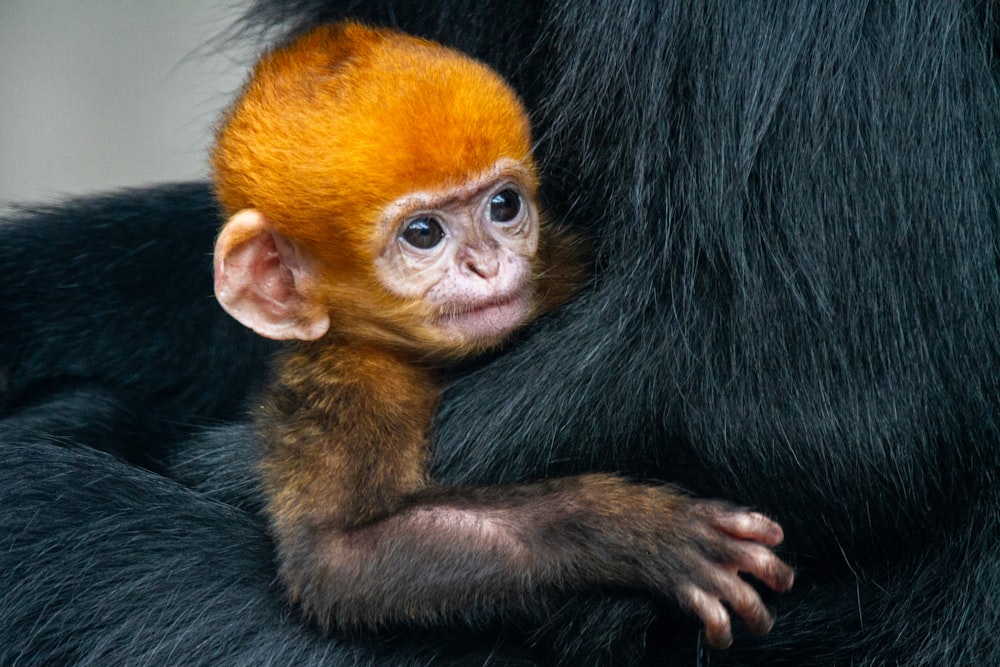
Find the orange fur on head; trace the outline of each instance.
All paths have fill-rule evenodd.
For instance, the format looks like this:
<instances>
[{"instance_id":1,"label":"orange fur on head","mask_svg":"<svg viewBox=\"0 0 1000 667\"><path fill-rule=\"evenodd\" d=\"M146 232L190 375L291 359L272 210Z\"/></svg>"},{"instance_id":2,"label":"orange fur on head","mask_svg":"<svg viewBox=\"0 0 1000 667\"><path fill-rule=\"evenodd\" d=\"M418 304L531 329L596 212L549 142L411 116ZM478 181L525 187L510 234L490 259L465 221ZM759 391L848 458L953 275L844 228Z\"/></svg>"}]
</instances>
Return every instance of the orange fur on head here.
<instances>
[{"instance_id":1,"label":"orange fur on head","mask_svg":"<svg viewBox=\"0 0 1000 667\"><path fill-rule=\"evenodd\" d=\"M253 76L220 127L213 156L217 194L228 216L243 208L259 209L276 231L296 240L322 260L331 276L358 276L369 270L373 257L372 239L379 214L388 203L409 192L436 191L468 181L504 157L523 163L532 172L530 125L518 97L497 74L484 65L444 46L386 29L375 29L348 22L322 27L265 56L255 67Z\"/></svg>"}]
</instances>

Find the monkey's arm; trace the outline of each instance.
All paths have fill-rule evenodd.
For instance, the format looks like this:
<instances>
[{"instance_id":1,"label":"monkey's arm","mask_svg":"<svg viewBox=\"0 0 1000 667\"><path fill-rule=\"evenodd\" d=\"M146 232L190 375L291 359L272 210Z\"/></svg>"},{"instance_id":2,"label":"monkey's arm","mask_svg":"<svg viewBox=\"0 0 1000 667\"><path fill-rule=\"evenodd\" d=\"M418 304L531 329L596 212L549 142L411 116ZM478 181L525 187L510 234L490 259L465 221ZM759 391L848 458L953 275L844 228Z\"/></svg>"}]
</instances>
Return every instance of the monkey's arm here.
<instances>
[{"instance_id":1,"label":"monkey's arm","mask_svg":"<svg viewBox=\"0 0 1000 667\"><path fill-rule=\"evenodd\" d=\"M792 583L792 572L766 547L781 540L780 528L760 515L740 512L724 504L688 499L665 488L633 484L612 476L588 475L529 485L482 488L439 488L411 494L402 508L383 518L348 530L307 528L299 548L283 566L286 575L307 577L303 602L336 624L349 627L463 620L474 623L509 614L543 621L548 605L567 591L594 588L645 589L673 600L697 614L705 623L708 642L722 649L732 642L729 616L722 599L745 620L750 630L761 635L769 630L773 619L754 589L736 575L738 571L751 572L774 590L786 590Z\"/></svg>"},{"instance_id":2,"label":"monkey's arm","mask_svg":"<svg viewBox=\"0 0 1000 667\"><path fill-rule=\"evenodd\" d=\"M768 631L773 620L756 591L736 573L749 572L771 588L784 591L792 585L792 571L769 550L783 538L779 527L764 517L720 503L690 499L667 487L635 484L611 475L586 475L531 484L470 488L429 486L423 476L427 446L426 431L438 394L429 377L373 350L361 354L315 347L311 353L291 356L261 424L267 450L263 471L269 502L268 509L278 542L281 575L295 600L322 624L345 627L462 622L478 624L509 614L544 620L547 604L570 590L601 588L643 589L673 600L702 617L709 642L721 648L731 643L730 619L722 600L758 634ZM331 372L316 374L317 363Z\"/></svg>"}]
</instances>

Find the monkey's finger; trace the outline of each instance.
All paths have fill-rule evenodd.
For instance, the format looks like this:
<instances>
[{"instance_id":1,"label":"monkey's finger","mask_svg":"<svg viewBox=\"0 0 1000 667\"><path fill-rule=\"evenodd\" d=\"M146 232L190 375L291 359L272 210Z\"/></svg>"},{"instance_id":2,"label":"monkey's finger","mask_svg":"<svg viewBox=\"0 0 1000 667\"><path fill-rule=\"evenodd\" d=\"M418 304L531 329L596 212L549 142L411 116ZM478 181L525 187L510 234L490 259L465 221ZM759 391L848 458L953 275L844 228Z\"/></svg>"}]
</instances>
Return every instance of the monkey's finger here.
<instances>
[{"instance_id":1,"label":"monkey's finger","mask_svg":"<svg viewBox=\"0 0 1000 667\"><path fill-rule=\"evenodd\" d=\"M732 563L736 571L748 573L776 592L786 592L792 588L795 577L794 570L768 548L762 545L754 543L744 543L737 549Z\"/></svg>"},{"instance_id":2,"label":"monkey's finger","mask_svg":"<svg viewBox=\"0 0 1000 667\"><path fill-rule=\"evenodd\" d=\"M770 546L775 546L781 543L784 538L782 529L778 523L759 513L742 511L736 512L725 511L713 515L712 523L720 530L734 537L746 540L750 540Z\"/></svg>"},{"instance_id":3,"label":"monkey's finger","mask_svg":"<svg viewBox=\"0 0 1000 667\"><path fill-rule=\"evenodd\" d=\"M720 596L745 623L749 630L756 635L763 635L770 631L774 622L773 616L764 603L755 589L740 578L734 573L730 573L719 584Z\"/></svg>"},{"instance_id":4,"label":"monkey's finger","mask_svg":"<svg viewBox=\"0 0 1000 667\"><path fill-rule=\"evenodd\" d=\"M721 650L728 648L733 642L730 616L725 607L719 600L698 587L690 586L685 592L685 604L704 622L706 642L714 649Z\"/></svg>"}]
</instances>

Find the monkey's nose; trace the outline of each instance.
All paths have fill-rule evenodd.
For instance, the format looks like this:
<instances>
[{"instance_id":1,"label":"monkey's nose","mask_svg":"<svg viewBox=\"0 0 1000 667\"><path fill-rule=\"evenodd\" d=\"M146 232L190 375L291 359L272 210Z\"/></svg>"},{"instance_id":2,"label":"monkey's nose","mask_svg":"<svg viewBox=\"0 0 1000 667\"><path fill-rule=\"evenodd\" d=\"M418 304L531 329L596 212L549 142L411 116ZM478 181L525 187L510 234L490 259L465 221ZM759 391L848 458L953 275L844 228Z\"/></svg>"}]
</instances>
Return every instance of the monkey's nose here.
<instances>
[{"instance_id":1,"label":"monkey's nose","mask_svg":"<svg viewBox=\"0 0 1000 667\"><path fill-rule=\"evenodd\" d=\"M497 276L500 264L498 258L492 256L488 257L472 257L466 260L465 265L467 269L484 279L491 279Z\"/></svg>"}]
</instances>

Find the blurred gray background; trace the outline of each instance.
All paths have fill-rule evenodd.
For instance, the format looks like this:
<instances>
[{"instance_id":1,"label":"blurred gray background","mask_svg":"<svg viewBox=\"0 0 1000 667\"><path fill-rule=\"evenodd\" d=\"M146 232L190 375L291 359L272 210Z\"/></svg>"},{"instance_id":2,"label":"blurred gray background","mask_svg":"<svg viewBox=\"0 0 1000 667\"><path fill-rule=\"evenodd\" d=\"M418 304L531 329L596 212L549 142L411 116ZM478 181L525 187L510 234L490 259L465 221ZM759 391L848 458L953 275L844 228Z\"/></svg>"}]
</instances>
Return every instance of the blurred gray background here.
<instances>
[{"instance_id":1,"label":"blurred gray background","mask_svg":"<svg viewBox=\"0 0 1000 667\"><path fill-rule=\"evenodd\" d=\"M239 15L239 3L228 0L0 0L0 209L10 202L51 201L65 195L147 183L203 177L206 173L207 151L216 117L242 83L252 54L229 45L223 50L206 47Z\"/></svg>"}]
</instances>

